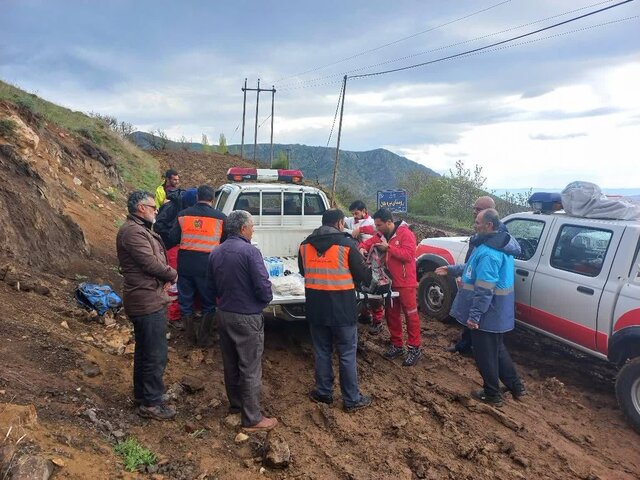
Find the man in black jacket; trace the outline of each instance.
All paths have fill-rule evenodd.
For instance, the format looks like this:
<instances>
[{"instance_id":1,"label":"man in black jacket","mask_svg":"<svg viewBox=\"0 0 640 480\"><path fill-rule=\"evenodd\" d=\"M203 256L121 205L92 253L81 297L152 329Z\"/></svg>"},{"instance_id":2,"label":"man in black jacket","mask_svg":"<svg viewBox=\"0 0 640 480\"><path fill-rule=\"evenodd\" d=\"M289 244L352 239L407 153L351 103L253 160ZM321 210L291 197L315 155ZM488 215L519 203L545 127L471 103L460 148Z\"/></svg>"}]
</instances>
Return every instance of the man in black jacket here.
<instances>
[{"instance_id":1,"label":"man in black jacket","mask_svg":"<svg viewBox=\"0 0 640 480\"><path fill-rule=\"evenodd\" d=\"M371 283L371 270L367 268L354 240L344 231L344 213L337 209L329 209L323 214L321 227L317 229L301 244L298 259L300 272L305 278L306 316L309 323L314 350L315 362L315 388L310 393L311 400L328 404L333 404L333 383L332 354L334 342L338 352L340 384L345 412L350 412L370 405L372 400L371 396L361 394L358 384L356 362L357 340L357 312L355 286L364 283Z\"/></svg>"},{"instance_id":2,"label":"man in black jacket","mask_svg":"<svg viewBox=\"0 0 640 480\"><path fill-rule=\"evenodd\" d=\"M178 259L178 298L181 314L188 334L197 344L202 346L206 345L213 322L213 316L215 312L215 300L206 286L207 265L209 253L224 240L224 223L227 217L223 213L213 208L215 193L212 187L202 184L197 190L197 204L182 211L178 215L177 222L172 229L170 235L172 243L179 244ZM202 302L202 318L201 325L196 325L193 308L194 297L197 293Z\"/></svg>"}]
</instances>

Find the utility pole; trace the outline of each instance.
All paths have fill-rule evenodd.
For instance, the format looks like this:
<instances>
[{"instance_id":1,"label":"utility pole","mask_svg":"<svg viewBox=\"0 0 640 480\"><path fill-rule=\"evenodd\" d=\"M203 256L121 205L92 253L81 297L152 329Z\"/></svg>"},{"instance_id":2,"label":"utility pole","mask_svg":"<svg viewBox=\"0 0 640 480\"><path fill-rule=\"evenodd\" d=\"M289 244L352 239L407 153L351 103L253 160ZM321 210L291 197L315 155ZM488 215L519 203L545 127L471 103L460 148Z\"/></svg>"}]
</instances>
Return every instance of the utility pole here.
<instances>
[{"instance_id":1,"label":"utility pole","mask_svg":"<svg viewBox=\"0 0 640 480\"><path fill-rule=\"evenodd\" d=\"M274 115L274 99L276 90L274 85L272 85L272 89L271 91L272 95L271 116L271 125L270 146L270 167L273 167L273 137Z\"/></svg>"},{"instance_id":2,"label":"utility pole","mask_svg":"<svg viewBox=\"0 0 640 480\"><path fill-rule=\"evenodd\" d=\"M242 126L241 149L240 154L242 160L243 158L244 144L245 132L245 128L246 106L246 102L247 82L247 78L245 78L244 85L242 89L243 93L243 107Z\"/></svg>"},{"instance_id":3,"label":"utility pole","mask_svg":"<svg viewBox=\"0 0 640 480\"><path fill-rule=\"evenodd\" d=\"M257 136L258 126L259 104L259 98L260 92L272 92L271 121L271 134L270 163L273 164L273 139L274 117L274 110L275 94L276 90L274 86L270 89L264 89L260 88L260 78L257 82L257 88L247 88L247 80L245 77L245 83L242 89L244 93L242 131L241 157L243 157L246 108L246 91L257 91L256 104L256 111L254 131L254 145L253 160L256 161L257 149Z\"/></svg>"},{"instance_id":4,"label":"utility pole","mask_svg":"<svg viewBox=\"0 0 640 480\"><path fill-rule=\"evenodd\" d=\"M254 134L254 145L253 158L254 162L256 160L257 150L257 141L258 119L259 100L260 90L260 79L258 79L257 81L257 85L256 110L255 125Z\"/></svg>"},{"instance_id":5,"label":"utility pole","mask_svg":"<svg viewBox=\"0 0 640 480\"><path fill-rule=\"evenodd\" d=\"M339 165L340 147L341 134L343 117L345 96L346 96L347 75L345 75L343 79L343 84L341 104L340 116L336 150L336 156L333 174L332 190L331 197L331 206L334 207L336 206L335 197L336 186L338 167Z\"/></svg>"}]
</instances>

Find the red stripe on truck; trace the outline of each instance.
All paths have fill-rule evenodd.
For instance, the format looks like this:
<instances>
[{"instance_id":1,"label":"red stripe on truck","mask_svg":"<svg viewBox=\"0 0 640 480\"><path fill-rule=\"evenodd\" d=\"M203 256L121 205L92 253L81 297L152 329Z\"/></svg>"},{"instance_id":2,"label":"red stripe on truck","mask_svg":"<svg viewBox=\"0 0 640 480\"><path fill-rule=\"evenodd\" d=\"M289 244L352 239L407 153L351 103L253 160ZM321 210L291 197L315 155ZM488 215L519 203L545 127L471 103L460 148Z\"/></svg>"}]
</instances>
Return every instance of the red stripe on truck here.
<instances>
[{"instance_id":1,"label":"red stripe on truck","mask_svg":"<svg viewBox=\"0 0 640 480\"><path fill-rule=\"evenodd\" d=\"M634 309L624 313L615 323L613 330L615 332L623 328L631 326L640 326L640 309Z\"/></svg>"},{"instance_id":2,"label":"red stripe on truck","mask_svg":"<svg viewBox=\"0 0 640 480\"><path fill-rule=\"evenodd\" d=\"M437 247L418 244L416 251L416 259L422 255L427 254L434 254L439 256L443 258L451 265L455 263L453 257L449 251L445 249Z\"/></svg>"}]
</instances>

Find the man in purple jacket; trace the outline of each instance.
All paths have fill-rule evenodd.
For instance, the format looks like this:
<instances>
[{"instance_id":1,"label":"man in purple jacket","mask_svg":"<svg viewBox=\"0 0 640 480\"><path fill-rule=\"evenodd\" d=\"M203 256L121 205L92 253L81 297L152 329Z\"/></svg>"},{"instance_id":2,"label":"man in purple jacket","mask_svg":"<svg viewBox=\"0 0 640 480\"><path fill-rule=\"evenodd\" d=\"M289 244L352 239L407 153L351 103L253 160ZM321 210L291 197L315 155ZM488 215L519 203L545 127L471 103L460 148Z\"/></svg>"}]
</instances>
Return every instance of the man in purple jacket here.
<instances>
[{"instance_id":1,"label":"man in purple jacket","mask_svg":"<svg viewBox=\"0 0 640 480\"><path fill-rule=\"evenodd\" d=\"M262 378L262 356L264 348L264 321L261 312L273 298L271 286L261 253L251 242L253 231L253 220L251 214L242 210L237 210L230 213L225 223L227 239L210 253L207 274L207 286L213 297L218 299L218 325L224 370L224 379L231 413L241 413L241 420L244 429L250 431L272 430L278 423L277 419L263 416L260 407L260 398Z\"/></svg>"}]
</instances>

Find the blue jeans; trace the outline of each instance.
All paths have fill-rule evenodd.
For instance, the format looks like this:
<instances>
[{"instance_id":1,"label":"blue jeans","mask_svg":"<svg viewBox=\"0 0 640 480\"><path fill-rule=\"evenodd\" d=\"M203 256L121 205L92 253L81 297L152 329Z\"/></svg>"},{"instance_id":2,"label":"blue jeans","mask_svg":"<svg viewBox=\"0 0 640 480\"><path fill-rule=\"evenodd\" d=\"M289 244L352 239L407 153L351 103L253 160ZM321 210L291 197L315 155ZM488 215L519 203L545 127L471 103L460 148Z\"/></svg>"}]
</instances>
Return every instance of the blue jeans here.
<instances>
[{"instance_id":1,"label":"blue jeans","mask_svg":"<svg viewBox=\"0 0 640 480\"><path fill-rule=\"evenodd\" d=\"M184 318L193 314L193 306L196 293L201 300L203 316L215 311L215 300L207 290L207 286L206 277L202 276L179 275L177 283L178 291L178 301L180 308L181 316Z\"/></svg>"},{"instance_id":2,"label":"blue jeans","mask_svg":"<svg viewBox=\"0 0 640 480\"><path fill-rule=\"evenodd\" d=\"M167 362L166 315L164 307L162 310L146 315L129 317L134 326L135 343L133 377L135 399L145 406L153 406L161 403L161 398L165 391L163 376Z\"/></svg>"},{"instance_id":3,"label":"blue jeans","mask_svg":"<svg viewBox=\"0 0 640 480\"><path fill-rule=\"evenodd\" d=\"M334 376L332 365L332 359L333 345L335 344L339 358L339 377L344 406L348 407L358 404L361 399L358 383L356 362L357 340L357 324L345 326L327 326L310 323L310 331L313 344L315 360L315 390L318 395L325 396L332 396Z\"/></svg>"}]
</instances>

